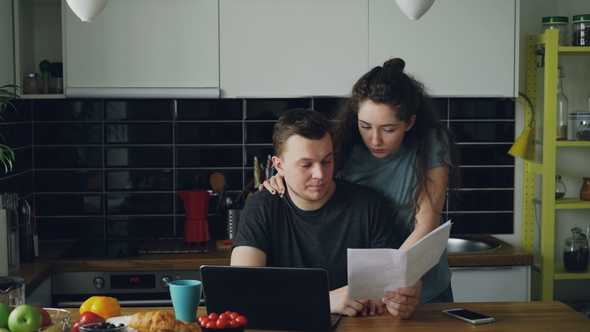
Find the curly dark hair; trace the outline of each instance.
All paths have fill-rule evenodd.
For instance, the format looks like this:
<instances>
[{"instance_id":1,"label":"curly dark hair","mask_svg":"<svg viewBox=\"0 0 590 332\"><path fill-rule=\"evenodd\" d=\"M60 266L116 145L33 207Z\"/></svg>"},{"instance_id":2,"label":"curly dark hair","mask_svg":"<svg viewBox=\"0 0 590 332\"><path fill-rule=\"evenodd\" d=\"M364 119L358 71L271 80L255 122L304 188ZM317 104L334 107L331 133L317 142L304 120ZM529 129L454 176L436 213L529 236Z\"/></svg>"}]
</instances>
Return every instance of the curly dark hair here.
<instances>
[{"instance_id":1,"label":"curly dark hair","mask_svg":"<svg viewBox=\"0 0 590 332\"><path fill-rule=\"evenodd\" d=\"M351 95L335 112L333 117L335 121L334 138L334 149L336 172L340 169L349 158L353 145L359 143L364 145L358 127L358 113L361 102L369 100L377 104L385 104L396 110L395 115L399 120L409 123L414 115L416 116L414 126L405 134L402 145L409 147L417 147L417 164L412 167L418 179L413 191L413 196L408 203L398 207L403 208L417 204L419 196L425 187L427 182L433 180L427 178L427 170L428 151L430 151L429 131L435 128L437 140L443 146L437 158L442 162L444 156L448 151L453 166L449 173L448 190L458 197L456 190L460 185L460 159L459 150L454 136L438 118L432 99L426 92L423 84L404 72L405 62L398 57L385 62L383 66L377 66L360 78L353 87Z\"/></svg>"}]
</instances>

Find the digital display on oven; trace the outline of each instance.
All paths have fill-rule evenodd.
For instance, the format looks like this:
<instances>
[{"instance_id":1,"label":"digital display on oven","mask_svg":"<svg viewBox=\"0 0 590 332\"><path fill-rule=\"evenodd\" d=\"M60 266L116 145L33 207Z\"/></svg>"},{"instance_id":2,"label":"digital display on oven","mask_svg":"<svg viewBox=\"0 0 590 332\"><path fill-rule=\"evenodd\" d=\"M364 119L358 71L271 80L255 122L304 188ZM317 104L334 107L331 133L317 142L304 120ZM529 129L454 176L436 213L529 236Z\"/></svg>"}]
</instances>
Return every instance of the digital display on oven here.
<instances>
[{"instance_id":1,"label":"digital display on oven","mask_svg":"<svg viewBox=\"0 0 590 332\"><path fill-rule=\"evenodd\" d=\"M153 274L127 274L123 275L110 275L111 289L140 289L155 288L156 276Z\"/></svg>"}]
</instances>

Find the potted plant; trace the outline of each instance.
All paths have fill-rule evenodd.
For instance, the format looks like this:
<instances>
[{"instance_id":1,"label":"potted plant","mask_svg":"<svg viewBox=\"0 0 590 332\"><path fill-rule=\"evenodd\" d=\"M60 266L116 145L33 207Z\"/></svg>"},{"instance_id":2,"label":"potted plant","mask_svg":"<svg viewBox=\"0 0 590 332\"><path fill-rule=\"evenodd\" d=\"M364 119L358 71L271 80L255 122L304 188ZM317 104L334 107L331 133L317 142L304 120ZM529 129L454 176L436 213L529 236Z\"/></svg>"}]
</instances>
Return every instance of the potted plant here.
<instances>
[{"instance_id":1,"label":"potted plant","mask_svg":"<svg viewBox=\"0 0 590 332\"><path fill-rule=\"evenodd\" d=\"M3 113L9 106L16 110L16 107L11 103L10 99L16 99L20 98L16 91L18 91L19 87L12 84L7 84L9 85L0 86L0 122L5 122L5 121L2 115ZM7 143L4 137L0 132L0 139L4 142L0 144L0 161L4 166L6 174L13 168L13 163L15 159L15 154L13 149L7 145L3 143Z\"/></svg>"}]
</instances>

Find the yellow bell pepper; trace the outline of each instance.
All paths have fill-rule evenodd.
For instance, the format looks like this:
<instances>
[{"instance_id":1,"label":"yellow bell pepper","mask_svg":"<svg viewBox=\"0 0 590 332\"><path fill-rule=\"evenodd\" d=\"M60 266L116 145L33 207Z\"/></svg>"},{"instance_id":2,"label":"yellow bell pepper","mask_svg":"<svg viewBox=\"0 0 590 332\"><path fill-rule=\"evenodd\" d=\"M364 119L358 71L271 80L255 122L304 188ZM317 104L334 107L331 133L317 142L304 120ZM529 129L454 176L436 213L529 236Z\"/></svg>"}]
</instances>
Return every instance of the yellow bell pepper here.
<instances>
[{"instance_id":1,"label":"yellow bell pepper","mask_svg":"<svg viewBox=\"0 0 590 332\"><path fill-rule=\"evenodd\" d=\"M92 296L82 303L80 307L80 314L89 311L94 313L106 319L113 317L121 316L121 308L116 298L105 296Z\"/></svg>"}]
</instances>

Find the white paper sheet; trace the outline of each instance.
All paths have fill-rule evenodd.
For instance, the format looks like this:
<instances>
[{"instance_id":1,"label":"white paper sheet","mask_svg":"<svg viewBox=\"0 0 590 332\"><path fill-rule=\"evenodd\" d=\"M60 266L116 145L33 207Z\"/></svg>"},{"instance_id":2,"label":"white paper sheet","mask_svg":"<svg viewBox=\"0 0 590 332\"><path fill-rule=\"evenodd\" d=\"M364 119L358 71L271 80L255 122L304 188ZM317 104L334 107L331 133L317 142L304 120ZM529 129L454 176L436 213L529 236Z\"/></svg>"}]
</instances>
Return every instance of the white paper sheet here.
<instances>
[{"instance_id":1,"label":"white paper sheet","mask_svg":"<svg viewBox=\"0 0 590 332\"><path fill-rule=\"evenodd\" d=\"M369 249L348 249L348 284L349 298L353 300L374 299L383 298L386 290L394 291L399 287L408 287L413 285L431 268L438 263L448 241L450 233L451 221L449 220L417 242L408 250L386 249L375 248Z\"/></svg>"}]
</instances>

